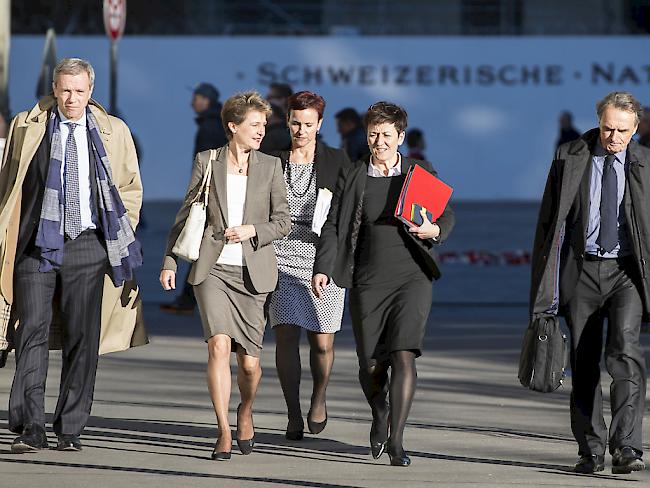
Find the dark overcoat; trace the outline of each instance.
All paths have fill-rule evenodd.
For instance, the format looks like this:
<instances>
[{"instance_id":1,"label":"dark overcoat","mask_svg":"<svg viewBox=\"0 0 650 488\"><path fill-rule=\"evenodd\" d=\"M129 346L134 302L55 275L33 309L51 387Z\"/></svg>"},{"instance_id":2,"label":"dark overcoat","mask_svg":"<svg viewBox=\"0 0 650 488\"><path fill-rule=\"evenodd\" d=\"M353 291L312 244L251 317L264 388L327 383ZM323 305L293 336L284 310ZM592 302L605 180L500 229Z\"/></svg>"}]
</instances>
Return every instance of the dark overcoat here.
<instances>
[{"instance_id":1,"label":"dark overcoat","mask_svg":"<svg viewBox=\"0 0 650 488\"><path fill-rule=\"evenodd\" d=\"M581 272L583 263L589 214L589 193L592 153L599 136L599 129L592 129L576 140L562 145L557 150L549 172L540 208L532 253L531 270L530 313L535 314L551 311L564 315L566 305L571 298ZM650 300L650 285L646 267L650 251L650 150L642 146L635 141L631 141L627 148L625 167L626 177L624 197L622 206L626 221L634 260L639 273L644 314L648 315Z\"/></svg>"}]
</instances>

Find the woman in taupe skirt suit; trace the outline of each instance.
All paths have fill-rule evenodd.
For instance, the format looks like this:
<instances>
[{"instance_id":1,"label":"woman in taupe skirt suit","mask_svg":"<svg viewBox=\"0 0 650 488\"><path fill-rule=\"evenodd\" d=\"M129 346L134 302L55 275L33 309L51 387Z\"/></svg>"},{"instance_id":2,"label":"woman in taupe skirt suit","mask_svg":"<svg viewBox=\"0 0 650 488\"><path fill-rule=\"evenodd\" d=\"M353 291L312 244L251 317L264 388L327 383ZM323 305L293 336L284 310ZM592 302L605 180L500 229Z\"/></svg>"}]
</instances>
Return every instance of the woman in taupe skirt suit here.
<instances>
[{"instance_id":1,"label":"woman in taupe skirt suit","mask_svg":"<svg viewBox=\"0 0 650 488\"><path fill-rule=\"evenodd\" d=\"M282 168L280 159L257 152L265 133L266 118L272 109L257 92L244 92L229 98L224 104L221 116L230 143L216 150L216 160L210 161L210 150L197 154L189 187L170 233L159 281L165 290L175 289L176 258L172 249L187 219L192 200L200 189L203 176L208 164L212 164L212 182L208 201L207 220L198 259L193 265L188 280L194 287L208 349L207 382L217 419L219 435L211 457L216 460L230 460L232 441L228 415L231 386L230 353L236 352L238 367L237 380L241 398L237 411L237 443L243 454L250 454L254 444L252 407L261 375L259 358L267 316L269 295L276 287L278 271L272 242L289 234L291 223Z\"/></svg>"}]
</instances>

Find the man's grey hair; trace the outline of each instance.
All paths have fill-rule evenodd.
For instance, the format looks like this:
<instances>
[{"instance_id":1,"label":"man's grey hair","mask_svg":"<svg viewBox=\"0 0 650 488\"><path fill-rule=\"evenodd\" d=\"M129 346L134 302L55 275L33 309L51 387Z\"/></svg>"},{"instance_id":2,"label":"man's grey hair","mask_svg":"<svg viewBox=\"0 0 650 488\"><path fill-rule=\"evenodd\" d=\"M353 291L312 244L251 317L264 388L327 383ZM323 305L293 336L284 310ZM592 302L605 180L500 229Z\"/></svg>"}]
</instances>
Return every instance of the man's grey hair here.
<instances>
[{"instance_id":1,"label":"man's grey hair","mask_svg":"<svg viewBox=\"0 0 650 488\"><path fill-rule=\"evenodd\" d=\"M71 75L77 75L85 72L88 74L90 81L90 86L93 87L95 79L95 73L91 64L86 60L78 58L63 58L56 66L53 71L53 85L56 85L58 77L62 74Z\"/></svg>"},{"instance_id":2,"label":"man's grey hair","mask_svg":"<svg viewBox=\"0 0 650 488\"><path fill-rule=\"evenodd\" d=\"M596 104L596 109L599 121L601 119L603 114L607 107L612 107L616 109L632 113L636 115L636 123L638 124L643 117L644 110L639 101L629 92L611 92Z\"/></svg>"}]
</instances>

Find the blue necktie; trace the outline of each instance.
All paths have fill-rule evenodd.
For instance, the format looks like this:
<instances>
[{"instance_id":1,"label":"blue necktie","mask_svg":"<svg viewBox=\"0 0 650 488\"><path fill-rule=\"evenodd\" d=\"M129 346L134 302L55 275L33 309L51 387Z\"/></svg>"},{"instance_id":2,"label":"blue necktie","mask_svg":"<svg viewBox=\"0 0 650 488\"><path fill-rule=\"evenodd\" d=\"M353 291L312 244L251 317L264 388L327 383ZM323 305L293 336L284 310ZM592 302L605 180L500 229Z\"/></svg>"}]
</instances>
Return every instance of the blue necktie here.
<instances>
[{"instance_id":1,"label":"blue necktie","mask_svg":"<svg viewBox=\"0 0 650 488\"><path fill-rule=\"evenodd\" d=\"M64 217L65 221L64 226L65 232L68 237L72 239L76 239L82 231L81 215L80 210L79 188L78 157L76 141L74 135L74 131L78 124L68 122L69 131L65 148L65 164L64 173L65 195L65 213Z\"/></svg>"},{"instance_id":2,"label":"blue necktie","mask_svg":"<svg viewBox=\"0 0 650 488\"><path fill-rule=\"evenodd\" d=\"M600 209L600 231L597 242L604 252L610 252L618 245L618 213L617 209L618 205L617 177L614 165L615 155L608 154L605 159L603 168Z\"/></svg>"}]
</instances>

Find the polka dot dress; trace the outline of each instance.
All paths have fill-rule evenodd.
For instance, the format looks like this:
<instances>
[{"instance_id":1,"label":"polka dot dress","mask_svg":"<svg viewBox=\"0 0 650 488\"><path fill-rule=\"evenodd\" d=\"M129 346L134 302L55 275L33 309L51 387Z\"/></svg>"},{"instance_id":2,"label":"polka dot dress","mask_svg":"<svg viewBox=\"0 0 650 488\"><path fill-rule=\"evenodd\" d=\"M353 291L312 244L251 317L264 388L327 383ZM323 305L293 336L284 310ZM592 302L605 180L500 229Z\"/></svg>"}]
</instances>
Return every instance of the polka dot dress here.
<instances>
[{"instance_id":1,"label":"polka dot dress","mask_svg":"<svg viewBox=\"0 0 650 488\"><path fill-rule=\"evenodd\" d=\"M310 229L317 197L316 184L316 177L313 164L298 164L289 162L285 170L285 180L287 184L287 196L293 225L291 233L283 239L273 241L278 263L279 277L278 288L272 293L269 315L270 324L274 326L281 324L294 324L310 331L321 333L333 333L340 330L344 304L345 290L331 283L326 288L322 299L316 299L311 290L311 280L318 236Z\"/></svg>"}]
</instances>

